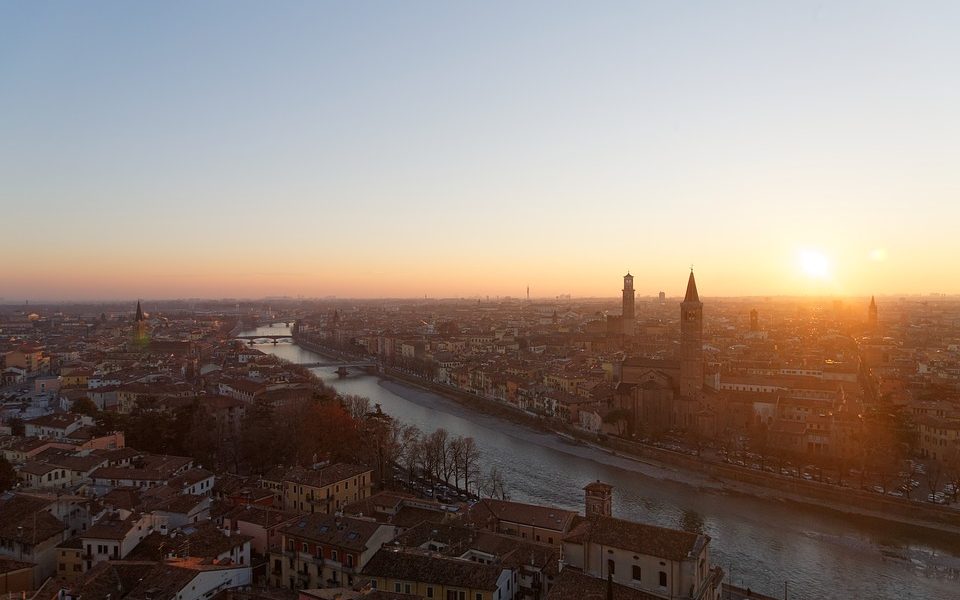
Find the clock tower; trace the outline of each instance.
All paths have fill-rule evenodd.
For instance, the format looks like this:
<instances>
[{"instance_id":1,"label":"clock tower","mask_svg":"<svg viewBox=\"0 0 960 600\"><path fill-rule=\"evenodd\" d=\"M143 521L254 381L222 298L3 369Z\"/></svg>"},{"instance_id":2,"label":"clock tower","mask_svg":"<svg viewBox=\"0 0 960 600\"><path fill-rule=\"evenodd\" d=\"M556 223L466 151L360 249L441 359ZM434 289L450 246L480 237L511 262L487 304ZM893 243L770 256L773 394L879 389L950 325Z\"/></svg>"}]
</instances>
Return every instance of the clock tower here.
<instances>
[{"instance_id":1,"label":"clock tower","mask_svg":"<svg viewBox=\"0 0 960 600\"><path fill-rule=\"evenodd\" d=\"M703 388L704 372L703 341L703 305L699 298L693 270L691 269L684 299L681 303L680 381L680 398L688 400L696 400Z\"/></svg>"}]
</instances>

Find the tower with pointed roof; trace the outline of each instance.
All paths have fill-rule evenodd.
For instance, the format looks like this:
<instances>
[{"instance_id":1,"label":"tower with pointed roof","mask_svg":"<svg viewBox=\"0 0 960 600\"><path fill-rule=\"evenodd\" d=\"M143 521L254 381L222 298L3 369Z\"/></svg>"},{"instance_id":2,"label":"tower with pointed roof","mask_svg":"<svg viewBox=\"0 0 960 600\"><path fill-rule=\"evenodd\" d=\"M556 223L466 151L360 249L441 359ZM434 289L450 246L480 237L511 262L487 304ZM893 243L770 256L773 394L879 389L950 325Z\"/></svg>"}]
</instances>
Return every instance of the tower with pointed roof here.
<instances>
[{"instance_id":1,"label":"tower with pointed roof","mask_svg":"<svg viewBox=\"0 0 960 600\"><path fill-rule=\"evenodd\" d=\"M691 267L685 295L681 305L680 375L679 387L681 399L696 400L703 388L704 372L703 339L703 303L700 301L693 271Z\"/></svg>"},{"instance_id":2,"label":"tower with pointed roof","mask_svg":"<svg viewBox=\"0 0 960 600\"><path fill-rule=\"evenodd\" d=\"M871 296L871 299L868 310L868 326L872 331L876 331L878 327L878 311L874 296Z\"/></svg>"},{"instance_id":3,"label":"tower with pointed roof","mask_svg":"<svg viewBox=\"0 0 960 600\"><path fill-rule=\"evenodd\" d=\"M148 324L141 306L141 303L138 299L134 321L134 334L133 334L135 346L141 348L145 347L149 340L148 331Z\"/></svg>"}]
</instances>

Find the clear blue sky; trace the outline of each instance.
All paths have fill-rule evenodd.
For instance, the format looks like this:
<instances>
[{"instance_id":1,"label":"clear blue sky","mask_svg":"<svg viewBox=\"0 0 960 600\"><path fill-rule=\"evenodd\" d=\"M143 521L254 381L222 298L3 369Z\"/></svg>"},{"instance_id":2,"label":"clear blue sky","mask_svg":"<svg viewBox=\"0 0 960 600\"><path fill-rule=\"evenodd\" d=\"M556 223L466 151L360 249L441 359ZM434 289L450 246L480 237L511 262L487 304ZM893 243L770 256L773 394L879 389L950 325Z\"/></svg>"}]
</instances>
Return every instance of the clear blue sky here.
<instances>
[{"instance_id":1,"label":"clear blue sky","mask_svg":"<svg viewBox=\"0 0 960 600\"><path fill-rule=\"evenodd\" d=\"M460 2L0 2L0 298L54 298L297 295L520 295L529 282L534 294L616 295L623 272L633 270L640 293L681 293L688 265L695 262L703 294L960 292L958 224L960 216L960 3L766 2L656 3ZM829 277L810 277L794 260L803 251L818 253L830 262Z\"/></svg>"}]
</instances>

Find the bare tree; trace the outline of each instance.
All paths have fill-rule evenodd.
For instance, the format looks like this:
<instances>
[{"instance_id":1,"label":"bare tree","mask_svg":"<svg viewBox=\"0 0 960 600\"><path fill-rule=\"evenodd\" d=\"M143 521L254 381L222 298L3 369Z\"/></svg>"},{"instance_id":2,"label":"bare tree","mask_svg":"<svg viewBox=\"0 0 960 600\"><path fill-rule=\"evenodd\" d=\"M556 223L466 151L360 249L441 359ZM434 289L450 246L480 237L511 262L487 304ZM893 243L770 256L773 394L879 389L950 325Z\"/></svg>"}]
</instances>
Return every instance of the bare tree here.
<instances>
[{"instance_id":1,"label":"bare tree","mask_svg":"<svg viewBox=\"0 0 960 600\"><path fill-rule=\"evenodd\" d=\"M368 398L352 394L343 396L341 401L349 414L356 420L363 420L370 411L370 401Z\"/></svg>"},{"instance_id":2,"label":"bare tree","mask_svg":"<svg viewBox=\"0 0 960 600\"><path fill-rule=\"evenodd\" d=\"M495 465L491 465L489 472L478 482L478 488L480 495L495 499L506 500L507 498L506 484L502 473Z\"/></svg>"},{"instance_id":3,"label":"bare tree","mask_svg":"<svg viewBox=\"0 0 960 600\"><path fill-rule=\"evenodd\" d=\"M428 471L432 479L431 483L433 487L437 481L442 479L447 480L444 476L448 469L447 465L449 461L448 442L449 434L445 429L439 428L429 435L424 442L424 451L430 467Z\"/></svg>"},{"instance_id":4,"label":"bare tree","mask_svg":"<svg viewBox=\"0 0 960 600\"><path fill-rule=\"evenodd\" d=\"M449 447L449 454L452 471L454 487L459 489L460 485L460 473L462 472L463 456L463 450L464 438L461 436L455 436L450 440Z\"/></svg>"},{"instance_id":5,"label":"bare tree","mask_svg":"<svg viewBox=\"0 0 960 600\"><path fill-rule=\"evenodd\" d=\"M473 482L477 474L480 455L480 452L473 437L463 437L461 453L462 453L461 461L461 465L465 490L469 493L471 481Z\"/></svg>"},{"instance_id":6,"label":"bare tree","mask_svg":"<svg viewBox=\"0 0 960 600\"><path fill-rule=\"evenodd\" d=\"M415 473L421 462L421 451L422 447L421 440L422 434L418 427L414 425L410 425L404 427L400 433L402 447L400 453L400 457L402 465L407 472L410 479L413 479Z\"/></svg>"},{"instance_id":7,"label":"bare tree","mask_svg":"<svg viewBox=\"0 0 960 600\"><path fill-rule=\"evenodd\" d=\"M927 484L930 494L934 494L938 491L940 482L943 474L943 468L939 462L933 462L927 470Z\"/></svg>"}]
</instances>

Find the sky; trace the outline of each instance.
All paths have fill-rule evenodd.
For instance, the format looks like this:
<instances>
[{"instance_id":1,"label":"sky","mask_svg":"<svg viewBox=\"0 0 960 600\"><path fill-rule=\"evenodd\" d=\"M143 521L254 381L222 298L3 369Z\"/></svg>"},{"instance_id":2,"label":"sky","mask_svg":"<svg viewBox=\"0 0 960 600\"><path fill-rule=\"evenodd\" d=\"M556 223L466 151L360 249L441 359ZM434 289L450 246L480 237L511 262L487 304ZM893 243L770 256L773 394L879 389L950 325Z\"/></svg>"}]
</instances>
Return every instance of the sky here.
<instances>
[{"instance_id":1,"label":"sky","mask_svg":"<svg viewBox=\"0 0 960 600\"><path fill-rule=\"evenodd\" d=\"M960 293L960 35L960 3L952 2L322 2L0 2L0 297L6 300L296 296L383 297L456 297L522 295L616 296L629 269L639 294L681 295L693 264L702 296Z\"/></svg>"}]
</instances>

